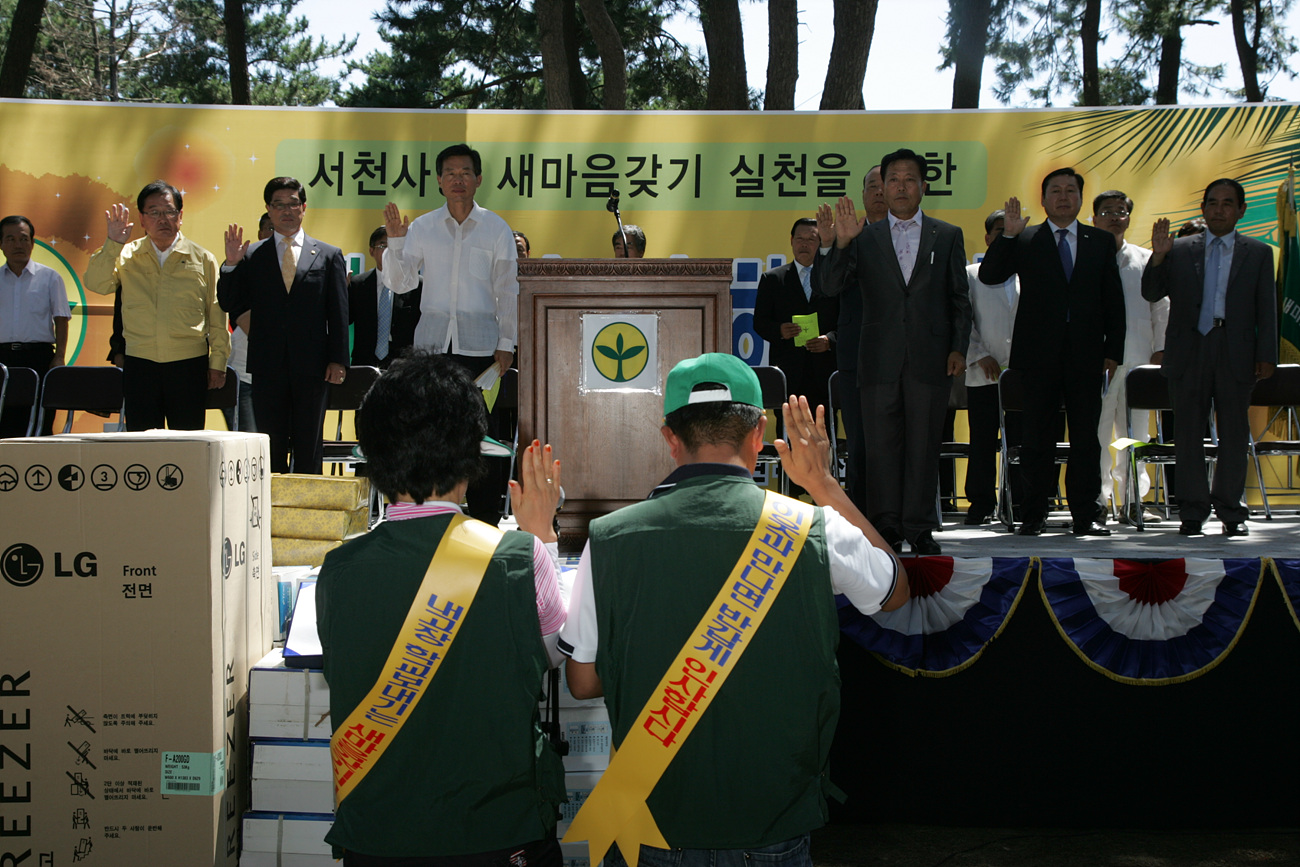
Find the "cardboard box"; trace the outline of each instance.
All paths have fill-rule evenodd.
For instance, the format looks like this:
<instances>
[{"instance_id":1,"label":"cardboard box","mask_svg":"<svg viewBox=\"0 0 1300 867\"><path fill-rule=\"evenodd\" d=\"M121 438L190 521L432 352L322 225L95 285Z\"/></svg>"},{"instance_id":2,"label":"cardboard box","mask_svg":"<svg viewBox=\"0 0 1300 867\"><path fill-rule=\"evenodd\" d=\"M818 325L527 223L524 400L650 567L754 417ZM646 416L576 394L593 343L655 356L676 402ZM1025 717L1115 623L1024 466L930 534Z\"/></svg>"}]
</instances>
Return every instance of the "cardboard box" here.
<instances>
[{"instance_id":1,"label":"cardboard box","mask_svg":"<svg viewBox=\"0 0 1300 867\"><path fill-rule=\"evenodd\" d=\"M368 506L370 487L368 478L353 476L328 476L304 474L277 474L272 476L272 505L277 506L351 511Z\"/></svg>"},{"instance_id":2,"label":"cardboard box","mask_svg":"<svg viewBox=\"0 0 1300 867\"><path fill-rule=\"evenodd\" d=\"M285 667L282 649L276 648L256 664L250 673L249 694L250 719L249 736L253 738L301 739L329 739L332 733L329 700L329 689L321 670Z\"/></svg>"},{"instance_id":3,"label":"cardboard box","mask_svg":"<svg viewBox=\"0 0 1300 867\"><path fill-rule=\"evenodd\" d=\"M0 758L6 757L0 789L0 863L67 864L82 860L92 867L211 864L235 867L246 788L247 667L269 649L276 616L275 593L264 551L269 551L267 440L259 435L218 432L75 435L0 442L0 479L9 471L18 483L0 487L0 611Z\"/></svg>"},{"instance_id":4,"label":"cardboard box","mask_svg":"<svg viewBox=\"0 0 1300 867\"><path fill-rule=\"evenodd\" d=\"M606 710L603 706L599 708L561 708L559 712L561 731L569 746L569 753L562 758L567 772L595 770L602 771L608 767L612 741L612 727Z\"/></svg>"},{"instance_id":5,"label":"cardboard box","mask_svg":"<svg viewBox=\"0 0 1300 867\"><path fill-rule=\"evenodd\" d=\"M272 510L272 536L280 537L332 541L341 541L352 535L365 532L368 528L369 508L364 506L354 510L341 510L306 508L286 506L274 506Z\"/></svg>"},{"instance_id":6,"label":"cardboard box","mask_svg":"<svg viewBox=\"0 0 1300 867\"><path fill-rule=\"evenodd\" d=\"M294 864L303 867L338 867L332 855L332 847L323 840L333 823L333 814L272 813L251 811L245 814L243 824L243 850L241 854L241 867L255 867L260 863L272 867L289 867Z\"/></svg>"},{"instance_id":7,"label":"cardboard box","mask_svg":"<svg viewBox=\"0 0 1300 867\"><path fill-rule=\"evenodd\" d=\"M272 553L272 565L276 567L287 566L320 566L328 552L342 545L341 541L334 541L277 537L271 537Z\"/></svg>"},{"instance_id":8,"label":"cardboard box","mask_svg":"<svg viewBox=\"0 0 1300 867\"><path fill-rule=\"evenodd\" d=\"M252 774L252 809L257 811L319 813L333 813L333 778L328 741L253 741L252 746L253 759Z\"/></svg>"}]
</instances>

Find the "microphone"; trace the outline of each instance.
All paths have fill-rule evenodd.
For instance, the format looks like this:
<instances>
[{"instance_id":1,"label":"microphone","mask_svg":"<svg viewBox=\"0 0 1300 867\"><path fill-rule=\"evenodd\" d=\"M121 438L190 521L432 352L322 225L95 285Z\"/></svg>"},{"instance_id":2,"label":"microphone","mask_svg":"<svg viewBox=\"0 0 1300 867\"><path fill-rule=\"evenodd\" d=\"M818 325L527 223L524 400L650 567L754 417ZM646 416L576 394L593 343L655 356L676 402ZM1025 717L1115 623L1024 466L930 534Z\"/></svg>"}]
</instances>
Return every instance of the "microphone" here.
<instances>
[{"instance_id":1,"label":"microphone","mask_svg":"<svg viewBox=\"0 0 1300 867\"><path fill-rule=\"evenodd\" d=\"M629 244L629 240L623 226L619 209L619 203L620 193L617 189L613 189L606 205L607 210L615 215L619 233L623 238L624 244L624 248L623 258L630 258Z\"/></svg>"},{"instance_id":2,"label":"microphone","mask_svg":"<svg viewBox=\"0 0 1300 867\"><path fill-rule=\"evenodd\" d=\"M619 210L620 193L617 189L613 189L606 205L607 211L617 214Z\"/></svg>"}]
</instances>

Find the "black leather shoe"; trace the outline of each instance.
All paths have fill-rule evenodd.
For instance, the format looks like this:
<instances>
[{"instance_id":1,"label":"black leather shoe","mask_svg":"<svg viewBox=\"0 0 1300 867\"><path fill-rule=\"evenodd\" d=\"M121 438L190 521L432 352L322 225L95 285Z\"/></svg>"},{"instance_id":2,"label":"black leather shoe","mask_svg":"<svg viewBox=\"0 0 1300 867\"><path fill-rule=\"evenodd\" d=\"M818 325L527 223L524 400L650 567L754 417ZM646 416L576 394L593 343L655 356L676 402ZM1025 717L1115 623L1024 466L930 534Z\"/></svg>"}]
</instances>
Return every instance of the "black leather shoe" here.
<instances>
[{"instance_id":1,"label":"black leather shoe","mask_svg":"<svg viewBox=\"0 0 1300 867\"><path fill-rule=\"evenodd\" d=\"M941 546L934 540L930 531L924 531L917 536L911 543L912 551L914 555L925 556L935 556L941 554Z\"/></svg>"},{"instance_id":2,"label":"black leather shoe","mask_svg":"<svg viewBox=\"0 0 1300 867\"><path fill-rule=\"evenodd\" d=\"M1196 536L1205 535L1201 523L1194 521L1182 521L1179 530L1179 534L1183 536Z\"/></svg>"},{"instance_id":3,"label":"black leather shoe","mask_svg":"<svg viewBox=\"0 0 1300 867\"><path fill-rule=\"evenodd\" d=\"M970 526L978 526L983 525L989 522L992 516L992 510L983 510L972 507L967 511L963 524Z\"/></svg>"},{"instance_id":4,"label":"black leather shoe","mask_svg":"<svg viewBox=\"0 0 1300 867\"><path fill-rule=\"evenodd\" d=\"M900 533L896 530L892 528L884 528L879 530L880 535L896 554L902 554L903 548L903 539Z\"/></svg>"},{"instance_id":5,"label":"black leather shoe","mask_svg":"<svg viewBox=\"0 0 1300 867\"><path fill-rule=\"evenodd\" d=\"M1078 537L1091 536L1110 536L1112 531L1108 528L1094 521L1085 523L1076 523L1072 531L1074 536Z\"/></svg>"},{"instance_id":6,"label":"black leather shoe","mask_svg":"<svg viewBox=\"0 0 1300 867\"><path fill-rule=\"evenodd\" d=\"M1110 510L1106 504L1098 504L1094 518L1095 523L1104 526L1108 521L1110 517Z\"/></svg>"},{"instance_id":7,"label":"black leather shoe","mask_svg":"<svg viewBox=\"0 0 1300 867\"><path fill-rule=\"evenodd\" d=\"M1225 522L1223 525L1222 535L1231 537L1234 536L1245 536L1249 535L1249 530L1247 526L1244 522Z\"/></svg>"},{"instance_id":8,"label":"black leather shoe","mask_svg":"<svg viewBox=\"0 0 1300 867\"><path fill-rule=\"evenodd\" d=\"M1045 520L1039 519L1034 520L1028 520L1022 523L1017 532L1018 535L1025 536L1041 536L1047 526Z\"/></svg>"}]
</instances>

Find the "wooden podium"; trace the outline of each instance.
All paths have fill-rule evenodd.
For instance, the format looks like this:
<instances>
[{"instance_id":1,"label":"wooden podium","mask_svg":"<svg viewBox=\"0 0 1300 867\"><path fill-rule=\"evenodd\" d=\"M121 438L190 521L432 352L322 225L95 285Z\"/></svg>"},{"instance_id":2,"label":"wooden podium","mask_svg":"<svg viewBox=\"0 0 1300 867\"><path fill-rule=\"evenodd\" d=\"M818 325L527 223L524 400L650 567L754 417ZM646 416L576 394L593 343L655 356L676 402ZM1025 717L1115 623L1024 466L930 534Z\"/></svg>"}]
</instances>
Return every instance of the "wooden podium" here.
<instances>
[{"instance_id":1,"label":"wooden podium","mask_svg":"<svg viewBox=\"0 0 1300 867\"><path fill-rule=\"evenodd\" d=\"M732 264L730 259L532 259L519 261L519 421L521 446L535 438L552 444L561 461L566 503L559 516L563 551L581 549L589 520L645 498L674 466L660 432L663 414L663 387L667 374L678 361L709 351L731 352L732 326L730 295ZM654 358L647 358L643 380L655 372L654 380L633 390L599 390L584 381L583 322L588 317L632 315L655 324Z\"/></svg>"}]
</instances>

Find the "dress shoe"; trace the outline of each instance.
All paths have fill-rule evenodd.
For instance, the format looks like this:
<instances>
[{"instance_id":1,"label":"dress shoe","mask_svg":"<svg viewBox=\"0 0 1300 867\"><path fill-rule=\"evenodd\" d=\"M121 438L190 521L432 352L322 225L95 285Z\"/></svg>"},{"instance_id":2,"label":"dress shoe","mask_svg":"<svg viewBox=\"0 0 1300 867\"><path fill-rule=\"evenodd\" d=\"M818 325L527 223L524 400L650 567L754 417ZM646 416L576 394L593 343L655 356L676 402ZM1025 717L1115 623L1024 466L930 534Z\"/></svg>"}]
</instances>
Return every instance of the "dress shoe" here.
<instances>
[{"instance_id":1,"label":"dress shoe","mask_svg":"<svg viewBox=\"0 0 1300 867\"><path fill-rule=\"evenodd\" d=\"M1110 517L1110 511L1107 505L1099 503L1097 506L1096 512L1094 518L1095 523L1099 524L1104 526Z\"/></svg>"},{"instance_id":2,"label":"dress shoe","mask_svg":"<svg viewBox=\"0 0 1300 867\"><path fill-rule=\"evenodd\" d=\"M941 546L934 540L930 531L922 531L911 543L912 551L914 555L925 556L935 556L941 554Z\"/></svg>"},{"instance_id":3,"label":"dress shoe","mask_svg":"<svg viewBox=\"0 0 1300 867\"><path fill-rule=\"evenodd\" d=\"M967 511L963 524L970 526L979 526L988 523L992 516L992 510L979 509L972 507Z\"/></svg>"},{"instance_id":4,"label":"dress shoe","mask_svg":"<svg viewBox=\"0 0 1300 867\"><path fill-rule=\"evenodd\" d=\"M1182 521L1179 530L1179 534L1183 536L1197 536L1204 535L1201 523L1196 521Z\"/></svg>"},{"instance_id":5,"label":"dress shoe","mask_svg":"<svg viewBox=\"0 0 1300 867\"><path fill-rule=\"evenodd\" d=\"M1025 520L1018 529L1017 534L1023 536L1037 536L1042 535L1046 527L1046 523L1044 519Z\"/></svg>"},{"instance_id":6,"label":"dress shoe","mask_svg":"<svg viewBox=\"0 0 1300 867\"><path fill-rule=\"evenodd\" d=\"M903 546L903 539L901 534L896 530L892 528L883 528L878 531L884 540L896 554L902 554Z\"/></svg>"},{"instance_id":7,"label":"dress shoe","mask_svg":"<svg viewBox=\"0 0 1300 867\"><path fill-rule=\"evenodd\" d=\"M1111 530L1096 521L1083 523L1076 523L1072 531L1074 536L1078 537L1091 536L1111 536Z\"/></svg>"},{"instance_id":8,"label":"dress shoe","mask_svg":"<svg viewBox=\"0 0 1300 867\"><path fill-rule=\"evenodd\" d=\"M1249 530L1247 526L1244 522L1225 522L1223 525L1222 535L1231 537L1234 536L1245 536L1249 535Z\"/></svg>"}]
</instances>

